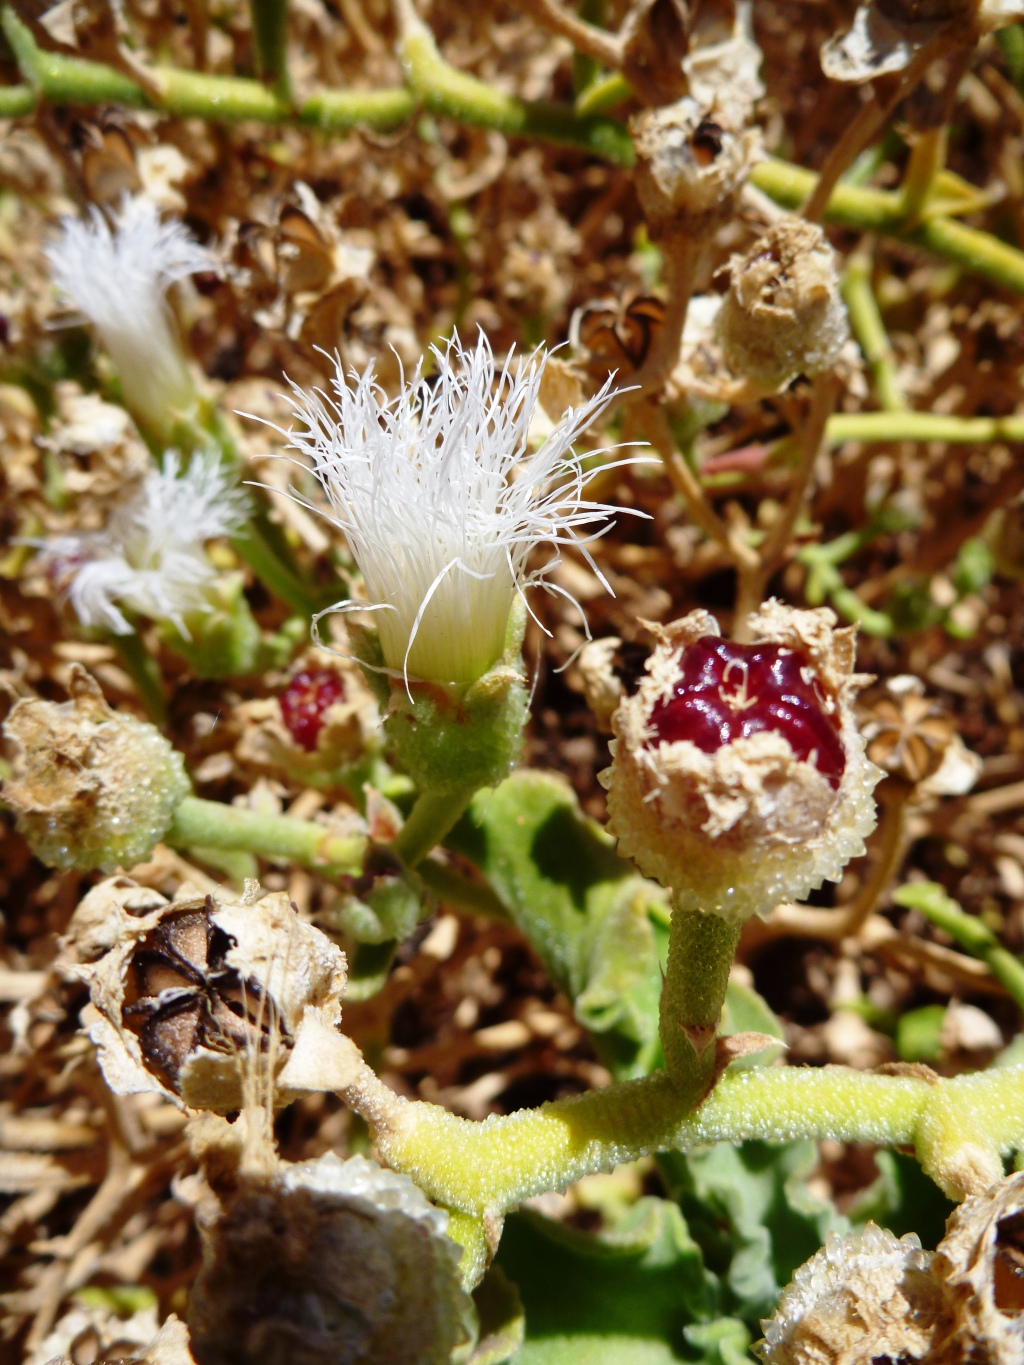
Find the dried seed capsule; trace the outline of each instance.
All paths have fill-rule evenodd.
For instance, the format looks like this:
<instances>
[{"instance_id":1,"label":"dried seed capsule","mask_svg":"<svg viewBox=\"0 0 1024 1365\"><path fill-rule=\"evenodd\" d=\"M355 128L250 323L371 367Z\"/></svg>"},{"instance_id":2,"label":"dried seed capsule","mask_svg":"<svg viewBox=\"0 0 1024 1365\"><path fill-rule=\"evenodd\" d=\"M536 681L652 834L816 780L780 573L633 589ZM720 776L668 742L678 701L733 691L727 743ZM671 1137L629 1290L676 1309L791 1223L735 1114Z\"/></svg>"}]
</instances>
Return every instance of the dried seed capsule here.
<instances>
[{"instance_id":1,"label":"dried seed capsule","mask_svg":"<svg viewBox=\"0 0 1024 1365\"><path fill-rule=\"evenodd\" d=\"M729 264L730 285L716 319L716 334L730 370L775 390L801 374L812 377L833 367L849 335L846 311L841 297L835 254L818 226L790 216L774 224L746 253L734 256Z\"/></svg>"},{"instance_id":2,"label":"dried seed capsule","mask_svg":"<svg viewBox=\"0 0 1024 1365\"><path fill-rule=\"evenodd\" d=\"M346 1365L372 1361L379 1365L447 1365L452 1350L464 1337L462 1316L470 1304L458 1280L458 1247L446 1236L447 1214L431 1205L408 1177L381 1168L359 1155L343 1162L332 1153L296 1166L270 1160L265 1171L241 1171L233 1187L199 1210L204 1246L203 1266L190 1298L189 1319L193 1350L199 1365Z\"/></svg>"},{"instance_id":3,"label":"dried seed capsule","mask_svg":"<svg viewBox=\"0 0 1024 1365\"><path fill-rule=\"evenodd\" d=\"M900 1239L870 1222L862 1234L830 1235L825 1246L795 1273L793 1282L784 1290L774 1316L762 1322L765 1338L758 1349L764 1365L863 1365L867 1361L898 1360L908 1365L926 1358L945 1326L942 1290L931 1273L932 1253L923 1251L914 1233Z\"/></svg>"},{"instance_id":4,"label":"dried seed capsule","mask_svg":"<svg viewBox=\"0 0 1024 1365\"><path fill-rule=\"evenodd\" d=\"M947 1234L937 1248L934 1269L951 1306L952 1322L941 1350L936 1353L934 1365L957 1365L968 1360L983 1365L1017 1365L1024 1357L1024 1173L1017 1173L996 1183L987 1193L967 1198L953 1213L947 1222Z\"/></svg>"},{"instance_id":5,"label":"dried seed capsule","mask_svg":"<svg viewBox=\"0 0 1024 1365\"><path fill-rule=\"evenodd\" d=\"M92 889L77 908L65 938L65 962L90 985L91 1005L82 1015L109 1087L118 1094L156 1091L195 1108L226 1112L239 1108L254 1071L269 1074L271 1088L310 1016L322 1027L338 1025L346 979L346 957L323 933L300 919L284 893L264 894L251 882L240 902L220 902L209 896L170 901L123 878L113 878Z\"/></svg>"},{"instance_id":6,"label":"dried seed capsule","mask_svg":"<svg viewBox=\"0 0 1024 1365\"><path fill-rule=\"evenodd\" d=\"M2 729L15 749L12 778L4 783L4 796L14 811L16 824L35 854L51 867L110 870L133 865L145 859L170 826L174 810L191 790L182 757L153 725L109 708L98 685L80 665L71 665L70 702L59 704L36 698L23 699L14 706Z\"/></svg>"},{"instance_id":7,"label":"dried seed capsule","mask_svg":"<svg viewBox=\"0 0 1024 1365\"><path fill-rule=\"evenodd\" d=\"M831 611L797 611L769 601L753 619L755 643L745 646L721 639L715 619L700 610L666 628L654 628L659 640L636 694L623 700L613 720L613 764L600 778L608 788L609 828L643 872L675 890L677 905L731 916L748 916L838 877L847 860L859 853L875 819L871 793L881 773L866 759L851 707L852 696L865 680L853 675L854 631L834 629Z\"/></svg>"},{"instance_id":8,"label":"dried seed capsule","mask_svg":"<svg viewBox=\"0 0 1024 1365\"><path fill-rule=\"evenodd\" d=\"M668 228L704 231L729 215L760 151L760 133L752 128L736 134L718 125L707 109L688 96L669 106L645 110L633 118L631 126L638 157L637 188L650 231L656 236Z\"/></svg>"}]
</instances>

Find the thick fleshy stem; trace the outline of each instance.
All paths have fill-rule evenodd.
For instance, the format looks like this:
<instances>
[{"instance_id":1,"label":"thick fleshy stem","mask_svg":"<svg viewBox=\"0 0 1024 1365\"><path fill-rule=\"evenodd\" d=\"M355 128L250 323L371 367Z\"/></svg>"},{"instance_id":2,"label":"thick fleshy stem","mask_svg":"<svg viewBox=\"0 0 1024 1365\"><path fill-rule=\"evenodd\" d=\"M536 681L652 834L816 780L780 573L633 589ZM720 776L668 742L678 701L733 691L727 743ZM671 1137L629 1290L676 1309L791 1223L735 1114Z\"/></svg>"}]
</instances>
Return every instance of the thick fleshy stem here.
<instances>
[{"instance_id":1,"label":"thick fleshy stem","mask_svg":"<svg viewBox=\"0 0 1024 1365\"><path fill-rule=\"evenodd\" d=\"M250 9L254 56L258 76L273 89L278 98L285 102L290 102L290 85L287 67L288 0L250 0Z\"/></svg>"},{"instance_id":2,"label":"thick fleshy stem","mask_svg":"<svg viewBox=\"0 0 1024 1365\"><path fill-rule=\"evenodd\" d=\"M853 333L871 371L879 405L885 412L905 412L909 407L899 381L896 360L871 283L871 259L861 250L850 256L842 282L842 291ZM831 437L830 424L825 431Z\"/></svg>"},{"instance_id":3,"label":"thick fleshy stem","mask_svg":"<svg viewBox=\"0 0 1024 1365\"><path fill-rule=\"evenodd\" d=\"M669 930L668 956L660 1000L659 1031L667 1072L686 1108L694 1108L713 1085L715 1061L714 1039L741 927L739 921L727 920L716 914L683 908L677 901L672 912Z\"/></svg>"},{"instance_id":4,"label":"thick fleshy stem","mask_svg":"<svg viewBox=\"0 0 1024 1365\"><path fill-rule=\"evenodd\" d=\"M443 793L425 792L419 795L408 818L391 847L408 869L415 868L446 836L464 812L474 794L474 789L463 792Z\"/></svg>"},{"instance_id":5,"label":"thick fleshy stem","mask_svg":"<svg viewBox=\"0 0 1024 1365\"><path fill-rule=\"evenodd\" d=\"M660 1150L688 1150L714 1142L814 1140L862 1141L913 1148L927 1173L956 1199L974 1191L1007 1154L1024 1147L1024 1067L1010 1067L948 1079L874 1075L843 1068L758 1068L726 1073L695 1112L664 1071L479 1123L463 1119L434 1104L401 1099L374 1074L350 1039L325 1027L313 1027L293 1054L281 1082L300 1090L336 1092L366 1120L383 1162L410 1175L435 1202L479 1217L500 1215L528 1198Z\"/></svg>"},{"instance_id":6,"label":"thick fleshy stem","mask_svg":"<svg viewBox=\"0 0 1024 1365\"><path fill-rule=\"evenodd\" d=\"M1007 990L1020 1007L1024 1008L1024 963L1001 944L996 934L979 917L965 913L957 902L948 896L942 887L935 883L907 883L892 896L895 903L904 907L917 909L932 923L950 935L958 945L987 964L992 974Z\"/></svg>"},{"instance_id":7,"label":"thick fleshy stem","mask_svg":"<svg viewBox=\"0 0 1024 1365\"><path fill-rule=\"evenodd\" d=\"M268 814L193 797L186 797L175 810L171 825L165 836L166 842L177 847L241 850L267 857L288 859L306 867L314 867L338 875L358 875L362 870L367 841L361 836L342 837L334 835L322 825L281 815Z\"/></svg>"}]
</instances>

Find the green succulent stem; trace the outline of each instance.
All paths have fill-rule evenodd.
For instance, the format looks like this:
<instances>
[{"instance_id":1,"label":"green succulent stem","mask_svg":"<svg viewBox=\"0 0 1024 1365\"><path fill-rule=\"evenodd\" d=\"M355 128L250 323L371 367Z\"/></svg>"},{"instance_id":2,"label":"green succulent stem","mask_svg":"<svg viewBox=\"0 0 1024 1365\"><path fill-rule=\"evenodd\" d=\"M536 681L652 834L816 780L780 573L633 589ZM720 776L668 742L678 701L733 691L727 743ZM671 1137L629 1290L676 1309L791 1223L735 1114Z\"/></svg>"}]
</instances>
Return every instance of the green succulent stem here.
<instances>
[{"instance_id":1,"label":"green succulent stem","mask_svg":"<svg viewBox=\"0 0 1024 1365\"><path fill-rule=\"evenodd\" d=\"M445 838L464 812L476 789L447 793L424 792L419 795L406 822L393 843L392 848L408 869L414 868Z\"/></svg>"},{"instance_id":2,"label":"green succulent stem","mask_svg":"<svg viewBox=\"0 0 1024 1365\"><path fill-rule=\"evenodd\" d=\"M287 67L288 0L250 0L250 9L254 56L257 73L261 80L268 85L283 102L290 103L290 85Z\"/></svg>"},{"instance_id":3,"label":"green succulent stem","mask_svg":"<svg viewBox=\"0 0 1024 1365\"><path fill-rule=\"evenodd\" d=\"M166 842L179 847L245 851L265 857L288 859L306 867L315 868L337 875L358 875L362 870L367 841L361 836L340 837L333 835L322 825L281 815L263 813L189 796L184 799L175 810L171 826L165 836Z\"/></svg>"},{"instance_id":4,"label":"green succulent stem","mask_svg":"<svg viewBox=\"0 0 1024 1365\"><path fill-rule=\"evenodd\" d=\"M871 259L862 252L857 252L849 259L842 283L842 292L847 308L852 330L872 374L879 406L886 412L905 412L908 408L908 404L899 382L895 357L871 283Z\"/></svg>"},{"instance_id":5,"label":"green succulent stem","mask_svg":"<svg viewBox=\"0 0 1024 1365\"><path fill-rule=\"evenodd\" d=\"M111 635L110 641L122 666L129 675L150 720L159 727L166 727L168 718L163 679L157 660L149 653L141 637L136 631L131 634Z\"/></svg>"},{"instance_id":6,"label":"green succulent stem","mask_svg":"<svg viewBox=\"0 0 1024 1365\"><path fill-rule=\"evenodd\" d=\"M930 882L907 884L894 893L893 899L898 905L919 910L933 924L947 933L961 947L987 964L992 974L1005 988L1020 1007L1024 1009L1024 963L1001 944L995 933L978 917L964 912L958 902L949 897L939 884Z\"/></svg>"},{"instance_id":7,"label":"green succulent stem","mask_svg":"<svg viewBox=\"0 0 1024 1365\"><path fill-rule=\"evenodd\" d=\"M1011 444L1024 442L1024 416L1017 415L1001 418L979 417L959 417L915 411L841 413L830 416L826 428L826 438L829 444L835 446L851 441L869 443L902 441L925 442L942 442L950 444L989 444L1000 442Z\"/></svg>"},{"instance_id":8,"label":"green succulent stem","mask_svg":"<svg viewBox=\"0 0 1024 1365\"><path fill-rule=\"evenodd\" d=\"M695 1112L665 1071L481 1122L465 1120L436 1105L400 1098L377 1078L348 1037L325 1029L294 1056L281 1080L299 1089L335 1091L366 1120L379 1155L390 1167L408 1174L437 1202L477 1217L501 1215L531 1197L657 1151L690 1150L710 1143L828 1138L913 1148L925 1171L954 1199L977 1191L1007 1155L1024 1147L1024 1065L949 1078L876 1075L839 1067L808 1068L760 1067L727 1072Z\"/></svg>"},{"instance_id":9,"label":"green succulent stem","mask_svg":"<svg viewBox=\"0 0 1024 1365\"><path fill-rule=\"evenodd\" d=\"M725 998L729 974L742 926L719 915L675 906L671 914L667 962L660 1000L659 1032L667 1071L686 1107L693 1108L713 1084L716 1051L713 1040Z\"/></svg>"}]
</instances>

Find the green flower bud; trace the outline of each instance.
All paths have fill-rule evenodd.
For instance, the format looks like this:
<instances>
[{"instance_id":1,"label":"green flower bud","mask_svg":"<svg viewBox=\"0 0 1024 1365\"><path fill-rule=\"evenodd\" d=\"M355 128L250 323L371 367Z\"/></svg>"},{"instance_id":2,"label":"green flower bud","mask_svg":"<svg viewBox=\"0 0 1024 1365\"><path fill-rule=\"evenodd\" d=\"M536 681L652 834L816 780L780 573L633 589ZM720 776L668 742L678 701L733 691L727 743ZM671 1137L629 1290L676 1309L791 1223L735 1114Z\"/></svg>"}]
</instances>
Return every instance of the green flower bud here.
<instances>
[{"instance_id":1,"label":"green flower bud","mask_svg":"<svg viewBox=\"0 0 1024 1365\"><path fill-rule=\"evenodd\" d=\"M152 724L110 709L94 679L80 665L72 665L69 703L57 704L33 697L18 701L3 726L3 733L14 747L13 777L4 783L4 798L12 808L17 826L36 855L50 867L110 870L131 866L145 859L170 826L174 810L191 790L182 757Z\"/></svg>"}]
</instances>

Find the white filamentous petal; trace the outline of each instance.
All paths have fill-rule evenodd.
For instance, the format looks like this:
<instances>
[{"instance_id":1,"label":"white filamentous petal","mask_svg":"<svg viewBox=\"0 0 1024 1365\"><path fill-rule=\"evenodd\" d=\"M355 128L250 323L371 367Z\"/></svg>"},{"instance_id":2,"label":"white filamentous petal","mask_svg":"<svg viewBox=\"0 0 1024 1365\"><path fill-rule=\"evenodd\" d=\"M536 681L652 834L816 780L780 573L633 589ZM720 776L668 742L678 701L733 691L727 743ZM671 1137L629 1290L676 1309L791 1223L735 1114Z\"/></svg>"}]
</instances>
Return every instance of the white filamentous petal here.
<instances>
[{"instance_id":1,"label":"white filamentous petal","mask_svg":"<svg viewBox=\"0 0 1024 1365\"><path fill-rule=\"evenodd\" d=\"M173 414L187 411L194 404L195 392L166 299L167 287L188 275L211 268L211 259L179 221L162 221L155 206L147 199L125 199L113 227L96 207L87 220L64 218L60 235L45 248L57 290L96 329L120 376L127 406L142 422L159 431L165 430Z\"/></svg>"},{"instance_id":2,"label":"white filamentous petal","mask_svg":"<svg viewBox=\"0 0 1024 1365\"><path fill-rule=\"evenodd\" d=\"M610 383L581 408L569 410L535 453L528 448L529 424L538 405L544 357L498 366L483 334L473 350L464 350L455 336L444 351L433 349L437 372L424 379L420 367L395 399L389 400L370 369L347 382L339 362L330 395L297 390L293 414L304 429L281 432L310 465L329 499L331 518L343 533L362 573L368 602L379 609L375 618L387 666L397 674L443 683L472 683L501 657L514 594L526 583L541 582L553 563L525 578L528 558L535 545L586 544L619 509L583 498L588 476L571 444L611 402Z\"/></svg>"},{"instance_id":3,"label":"white filamentous petal","mask_svg":"<svg viewBox=\"0 0 1024 1365\"><path fill-rule=\"evenodd\" d=\"M246 518L246 496L220 464L215 453L195 454L184 474L180 472L178 453L167 452L162 469L150 472L137 492L116 508L102 532L56 538L42 545L42 562L58 578L83 626L102 627L122 635L134 630L120 607L155 620L169 620L185 633L184 618L190 612L209 609L207 592L217 573L205 550L205 541L237 531Z\"/></svg>"}]
</instances>

